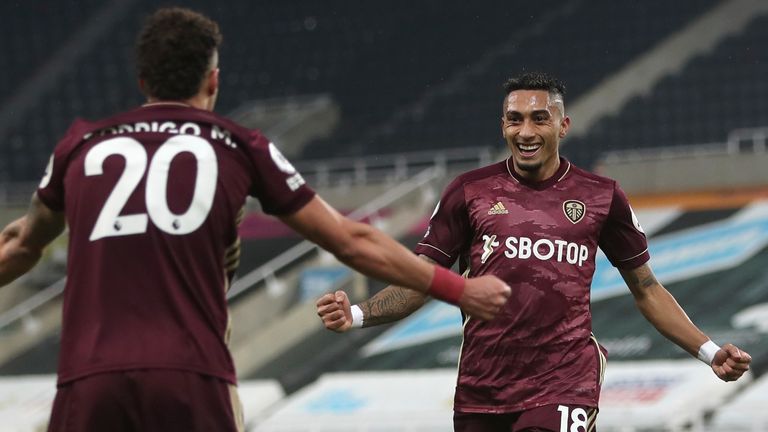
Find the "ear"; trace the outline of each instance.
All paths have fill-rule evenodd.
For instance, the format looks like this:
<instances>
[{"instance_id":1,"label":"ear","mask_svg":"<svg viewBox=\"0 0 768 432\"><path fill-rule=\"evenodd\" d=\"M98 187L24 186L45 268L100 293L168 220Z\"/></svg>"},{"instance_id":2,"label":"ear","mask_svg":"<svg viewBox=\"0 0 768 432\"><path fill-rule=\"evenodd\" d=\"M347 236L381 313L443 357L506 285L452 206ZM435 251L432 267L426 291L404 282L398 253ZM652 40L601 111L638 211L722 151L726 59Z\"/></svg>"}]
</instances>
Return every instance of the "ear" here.
<instances>
[{"instance_id":1,"label":"ear","mask_svg":"<svg viewBox=\"0 0 768 432\"><path fill-rule=\"evenodd\" d=\"M567 116L562 119L560 127L559 136L561 139L565 137L569 129L570 125L570 117Z\"/></svg>"},{"instance_id":2,"label":"ear","mask_svg":"<svg viewBox=\"0 0 768 432\"><path fill-rule=\"evenodd\" d=\"M213 96L217 94L219 87L219 68L214 68L216 69L211 70L207 79L207 84L206 88L208 96Z\"/></svg>"}]
</instances>

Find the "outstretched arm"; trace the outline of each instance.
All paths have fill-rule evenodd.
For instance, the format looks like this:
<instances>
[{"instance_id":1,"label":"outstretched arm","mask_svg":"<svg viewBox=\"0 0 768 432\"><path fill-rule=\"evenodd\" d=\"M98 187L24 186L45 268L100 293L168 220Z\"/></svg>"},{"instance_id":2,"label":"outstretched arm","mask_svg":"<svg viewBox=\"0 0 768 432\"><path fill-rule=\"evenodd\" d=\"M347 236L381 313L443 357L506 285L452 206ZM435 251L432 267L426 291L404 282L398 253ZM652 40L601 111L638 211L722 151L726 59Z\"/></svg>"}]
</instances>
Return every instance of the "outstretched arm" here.
<instances>
[{"instance_id":1,"label":"outstretched arm","mask_svg":"<svg viewBox=\"0 0 768 432\"><path fill-rule=\"evenodd\" d=\"M30 270L40 259L43 249L63 231L65 224L63 213L52 211L41 202L35 193L32 198L30 206L26 215L8 224L0 233L0 286L4 286Z\"/></svg>"},{"instance_id":2,"label":"outstretched arm","mask_svg":"<svg viewBox=\"0 0 768 432\"><path fill-rule=\"evenodd\" d=\"M711 343L710 338L695 326L674 298L657 280L648 263L632 270L619 270L634 297L637 307L646 318L659 332L682 348L694 357L702 358L701 347L714 346L716 350L710 364L717 376L725 381L736 380L748 370L751 359L750 355L731 344L727 344L720 348Z\"/></svg>"},{"instance_id":3,"label":"outstretched arm","mask_svg":"<svg viewBox=\"0 0 768 432\"><path fill-rule=\"evenodd\" d=\"M297 212L281 218L285 223L308 239L334 254L342 262L369 276L459 305L464 311L482 320L491 319L500 311L511 293L510 287L494 276L483 276L466 280L444 268L430 264L416 256L395 240L369 225L353 221L341 215L317 196Z\"/></svg>"}]
</instances>

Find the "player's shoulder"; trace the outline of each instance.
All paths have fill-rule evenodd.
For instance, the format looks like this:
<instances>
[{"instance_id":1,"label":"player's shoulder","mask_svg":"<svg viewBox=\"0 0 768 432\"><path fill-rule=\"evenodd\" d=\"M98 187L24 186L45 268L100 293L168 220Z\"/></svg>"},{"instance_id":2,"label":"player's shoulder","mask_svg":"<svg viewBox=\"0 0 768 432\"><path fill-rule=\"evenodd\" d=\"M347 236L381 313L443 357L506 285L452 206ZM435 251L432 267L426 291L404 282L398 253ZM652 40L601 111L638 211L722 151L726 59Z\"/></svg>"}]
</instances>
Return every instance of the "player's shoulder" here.
<instances>
[{"instance_id":1,"label":"player's shoulder","mask_svg":"<svg viewBox=\"0 0 768 432\"><path fill-rule=\"evenodd\" d=\"M82 118L76 118L71 124L57 144L57 145L54 151L57 153L66 153L71 151L81 143L91 137L93 133L99 130L99 122L97 122Z\"/></svg>"},{"instance_id":2,"label":"player's shoulder","mask_svg":"<svg viewBox=\"0 0 768 432\"><path fill-rule=\"evenodd\" d=\"M468 184L478 182L501 175L507 174L506 161L501 161L496 163L495 163L468 171L461 174L454 178L452 182L448 186L446 190L461 188Z\"/></svg>"},{"instance_id":3,"label":"player's shoulder","mask_svg":"<svg viewBox=\"0 0 768 432\"><path fill-rule=\"evenodd\" d=\"M97 119L89 119L82 117L75 118L57 145L56 152L67 152L72 150L84 142L95 137L112 135L127 131L130 126L127 125L136 119L135 110L121 112L105 117Z\"/></svg>"},{"instance_id":4,"label":"player's shoulder","mask_svg":"<svg viewBox=\"0 0 768 432\"><path fill-rule=\"evenodd\" d=\"M238 138L245 139L251 139L258 138L258 141L264 141L265 139L262 133L259 129L251 129L241 125L238 123L224 116L214 112L198 110L198 112L201 116L206 117L209 123L223 128L229 131Z\"/></svg>"},{"instance_id":5,"label":"player's shoulder","mask_svg":"<svg viewBox=\"0 0 768 432\"><path fill-rule=\"evenodd\" d=\"M231 139L241 145L237 148L251 150L268 151L270 146L271 142L259 129L250 129L222 115L212 112L199 110L199 114L203 117L219 132L220 137L222 133L231 137Z\"/></svg>"},{"instance_id":6,"label":"player's shoulder","mask_svg":"<svg viewBox=\"0 0 768 432\"><path fill-rule=\"evenodd\" d=\"M596 187L615 188L616 184L616 180L587 170L577 166L568 161L565 161L570 165L568 168L568 175L570 175L572 179L576 181L589 183Z\"/></svg>"}]
</instances>

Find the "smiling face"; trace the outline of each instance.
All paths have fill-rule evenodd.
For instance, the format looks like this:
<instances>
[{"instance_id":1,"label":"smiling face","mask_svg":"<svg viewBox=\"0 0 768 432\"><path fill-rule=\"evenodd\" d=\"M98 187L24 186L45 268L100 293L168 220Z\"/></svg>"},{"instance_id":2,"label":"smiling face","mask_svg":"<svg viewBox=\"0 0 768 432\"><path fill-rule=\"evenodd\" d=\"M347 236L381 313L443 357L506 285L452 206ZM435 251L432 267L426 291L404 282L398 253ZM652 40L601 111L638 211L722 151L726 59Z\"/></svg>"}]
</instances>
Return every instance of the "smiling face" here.
<instances>
[{"instance_id":1,"label":"smiling face","mask_svg":"<svg viewBox=\"0 0 768 432\"><path fill-rule=\"evenodd\" d=\"M566 134L571 120L564 113L563 97L545 90L516 90L509 93L505 99L501 123L503 135L511 152L514 169L519 174L525 178L535 181L545 180L553 175L559 166L559 142Z\"/></svg>"}]
</instances>

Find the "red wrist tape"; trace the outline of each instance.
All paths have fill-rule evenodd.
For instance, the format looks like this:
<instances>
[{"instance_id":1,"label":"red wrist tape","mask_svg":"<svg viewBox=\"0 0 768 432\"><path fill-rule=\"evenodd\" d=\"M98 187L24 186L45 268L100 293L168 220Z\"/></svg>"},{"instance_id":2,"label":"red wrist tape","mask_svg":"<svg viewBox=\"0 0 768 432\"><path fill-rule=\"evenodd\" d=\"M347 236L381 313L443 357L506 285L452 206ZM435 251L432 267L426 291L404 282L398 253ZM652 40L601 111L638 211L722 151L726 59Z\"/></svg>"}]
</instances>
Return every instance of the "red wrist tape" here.
<instances>
[{"instance_id":1,"label":"red wrist tape","mask_svg":"<svg viewBox=\"0 0 768 432\"><path fill-rule=\"evenodd\" d=\"M428 290L428 294L435 298L445 301L452 304L457 305L464 291L465 285L465 279L453 272L436 264L433 277Z\"/></svg>"}]
</instances>

